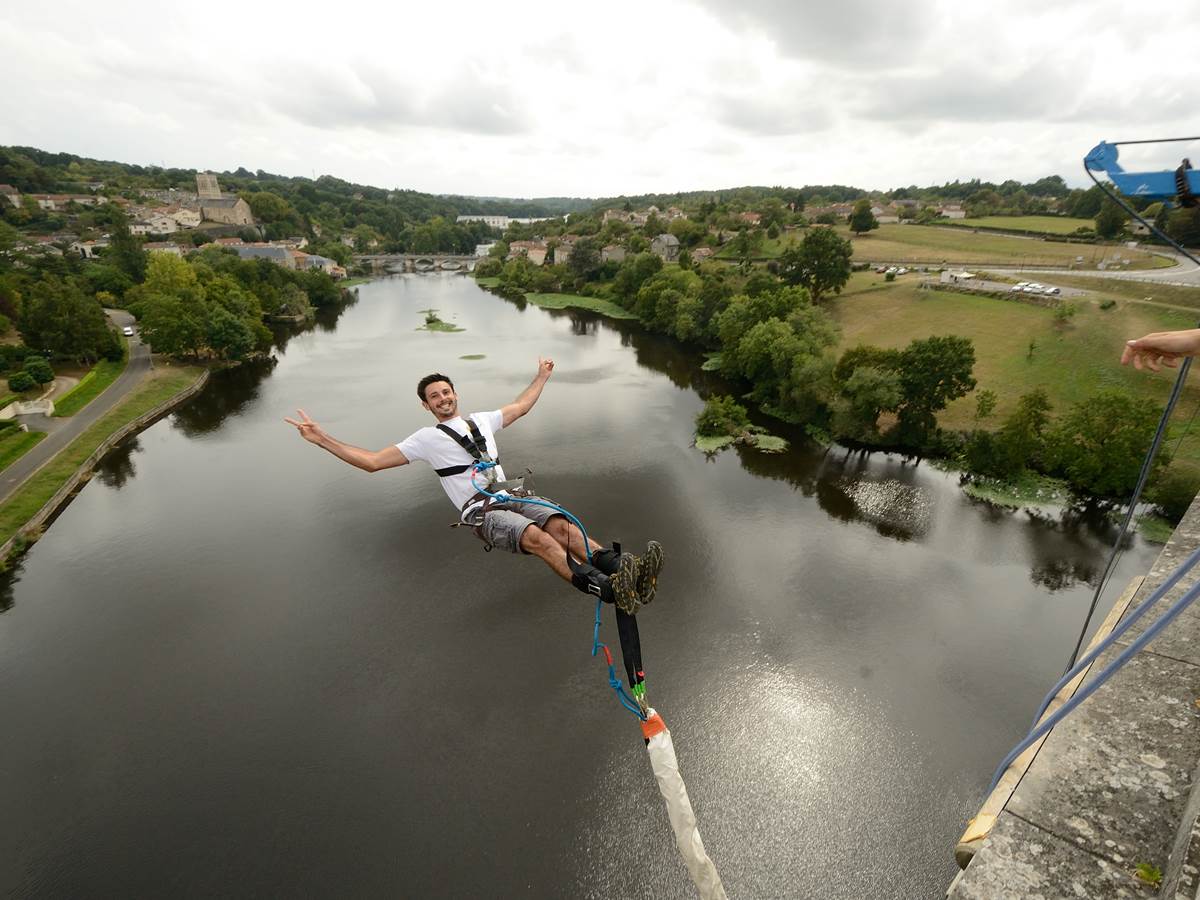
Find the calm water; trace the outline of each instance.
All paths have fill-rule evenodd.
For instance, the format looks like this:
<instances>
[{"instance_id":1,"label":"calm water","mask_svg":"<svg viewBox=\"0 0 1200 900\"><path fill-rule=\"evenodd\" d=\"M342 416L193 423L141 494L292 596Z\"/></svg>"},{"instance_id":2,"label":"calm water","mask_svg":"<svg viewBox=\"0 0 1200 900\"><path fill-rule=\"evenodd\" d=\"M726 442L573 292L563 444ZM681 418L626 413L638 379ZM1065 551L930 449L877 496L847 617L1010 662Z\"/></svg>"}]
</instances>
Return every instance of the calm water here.
<instances>
[{"instance_id":1,"label":"calm water","mask_svg":"<svg viewBox=\"0 0 1200 900\"><path fill-rule=\"evenodd\" d=\"M193 403L117 450L2 586L0 597L0 803L7 827L0 848L0 894L21 897L403 897L692 898L634 719L614 702L602 663L589 657L592 605L533 560L493 553L450 523L455 512L425 466L365 475L305 443L281 419L300 405L340 439L376 450L433 421L414 397L415 381L430 370L452 374L465 410L491 409L512 400L534 375L539 352L557 360L556 374L533 413L500 436L509 471L532 465L541 490L576 511L600 540L663 541L669 555L659 599L640 616L650 698L669 724L706 843L732 897L938 898L953 874L952 848L991 774L1066 661L1110 536L1087 523L996 511L963 498L952 476L890 458L801 449L773 457L729 451L711 460L689 446L702 395L717 384L673 343L592 317L517 307L455 277L405 276L365 285L355 307L282 345L277 365L221 375ZM1146 570L1157 551L1138 542L1124 556L1113 587ZM467 330L441 335L414 330L430 305Z\"/></svg>"}]
</instances>

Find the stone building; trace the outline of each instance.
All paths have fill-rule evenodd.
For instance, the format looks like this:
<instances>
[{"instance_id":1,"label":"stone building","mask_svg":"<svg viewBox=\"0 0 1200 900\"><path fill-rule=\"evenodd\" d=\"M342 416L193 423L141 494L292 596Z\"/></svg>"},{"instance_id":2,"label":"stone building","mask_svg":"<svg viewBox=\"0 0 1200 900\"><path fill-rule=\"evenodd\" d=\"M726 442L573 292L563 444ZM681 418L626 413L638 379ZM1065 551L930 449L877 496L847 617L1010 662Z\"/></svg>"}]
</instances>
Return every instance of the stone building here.
<instances>
[{"instance_id":1,"label":"stone building","mask_svg":"<svg viewBox=\"0 0 1200 900\"><path fill-rule=\"evenodd\" d=\"M200 210L203 220L207 221L233 225L254 225L254 220L249 206L244 199L231 197L218 199L200 199Z\"/></svg>"},{"instance_id":2,"label":"stone building","mask_svg":"<svg viewBox=\"0 0 1200 900\"><path fill-rule=\"evenodd\" d=\"M216 175L212 173L197 173L196 177L197 191L199 197L201 201L210 200L218 200L222 198Z\"/></svg>"},{"instance_id":3,"label":"stone building","mask_svg":"<svg viewBox=\"0 0 1200 900\"><path fill-rule=\"evenodd\" d=\"M680 242L675 236L668 233L663 233L654 238L651 242L650 247L651 252L659 256L666 262L672 262L677 260L680 249Z\"/></svg>"}]
</instances>

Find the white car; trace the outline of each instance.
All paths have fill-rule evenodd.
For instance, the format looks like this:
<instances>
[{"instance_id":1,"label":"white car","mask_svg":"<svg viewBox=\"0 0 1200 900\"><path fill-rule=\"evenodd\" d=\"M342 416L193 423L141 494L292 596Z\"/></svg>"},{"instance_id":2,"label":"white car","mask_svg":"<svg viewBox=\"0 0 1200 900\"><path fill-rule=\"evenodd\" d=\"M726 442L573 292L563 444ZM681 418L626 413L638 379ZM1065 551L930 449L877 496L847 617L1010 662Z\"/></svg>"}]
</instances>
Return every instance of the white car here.
<instances>
[{"instance_id":1,"label":"white car","mask_svg":"<svg viewBox=\"0 0 1200 900\"><path fill-rule=\"evenodd\" d=\"M897 270L896 275L902 275L907 274L909 270L904 267L902 267Z\"/></svg>"},{"instance_id":2,"label":"white car","mask_svg":"<svg viewBox=\"0 0 1200 900\"><path fill-rule=\"evenodd\" d=\"M1023 292L1027 289L1018 283L1010 288L1010 292Z\"/></svg>"},{"instance_id":3,"label":"white car","mask_svg":"<svg viewBox=\"0 0 1200 900\"><path fill-rule=\"evenodd\" d=\"M134 329L130 326L125 326L123 329L123 336L130 337L134 335Z\"/></svg>"},{"instance_id":4,"label":"white car","mask_svg":"<svg viewBox=\"0 0 1200 900\"><path fill-rule=\"evenodd\" d=\"M1029 285L1029 282L1025 281L1021 281L1015 285L1015 289L1023 289Z\"/></svg>"},{"instance_id":5,"label":"white car","mask_svg":"<svg viewBox=\"0 0 1200 900\"><path fill-rule=\"evenodd\" d=\"M1027 287L1032 289L1036 291L1040 291L1044 290L1044 286L1042 284L1034 282L1027 283Z\"/></svg>"},{"instance_id":6,"label":"white car","mask_svg":"<svg viewBox=\"0 0 1200 900\"><path fill-rule=\"evenodd\" d=\"M1052 286L1044 289L1043 293L1050 295L1057 295L1061 293L1060 289Z\"/></svg>"}]
</instances>

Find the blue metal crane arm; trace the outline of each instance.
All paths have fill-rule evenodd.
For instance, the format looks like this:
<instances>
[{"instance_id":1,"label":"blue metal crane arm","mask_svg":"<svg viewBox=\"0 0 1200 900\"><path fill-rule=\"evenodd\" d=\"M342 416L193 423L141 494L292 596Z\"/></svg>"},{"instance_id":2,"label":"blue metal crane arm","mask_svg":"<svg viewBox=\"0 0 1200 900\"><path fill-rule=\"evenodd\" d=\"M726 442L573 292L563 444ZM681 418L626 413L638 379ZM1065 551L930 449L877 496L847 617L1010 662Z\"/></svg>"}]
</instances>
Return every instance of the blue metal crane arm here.
<instances>
[{"instance_id":1,"label":"blue metal crane arm","mask_svg":"<svg viewBox=\"0 0 1200 900\"><path fill-rule=\"evenodd\" d=\"M1126 172L1118 162L1118 149L1116 145L1101 141L1085 158L1085 165L1090 171L1104 172L1124 195L1164 199L1169 199L1177 196L1176 175L1174 170L1154 172ZM1200 194L1200 170L1186 171L1190 191L1194 194Z\"/></svg>"}]
</instances>

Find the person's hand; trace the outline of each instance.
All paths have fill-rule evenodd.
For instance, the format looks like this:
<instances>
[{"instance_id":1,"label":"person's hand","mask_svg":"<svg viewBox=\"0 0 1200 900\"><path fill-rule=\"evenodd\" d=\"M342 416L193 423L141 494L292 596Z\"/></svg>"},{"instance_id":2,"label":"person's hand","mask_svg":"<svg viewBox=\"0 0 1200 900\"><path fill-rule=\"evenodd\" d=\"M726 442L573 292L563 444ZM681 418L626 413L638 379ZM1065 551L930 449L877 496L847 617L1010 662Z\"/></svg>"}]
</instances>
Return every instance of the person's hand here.
<instances>
[{"instance_id":1,"label":"person's hand","mask_svg":"<svg viewBox=\"0 0 1200 900\"><path fill-rule=\"evenodd\" d=\"M1124 348L1120 364L1125 365L1132 361L1135 368L1141 371L1145 366L1156 372L1160 370L1160 365L1175 368L1178 358L1200 354L1200 328L1180 331L1151 333L1139 339L1128 341Z\"/></svg>"},{"instance_id":2,"label":"person's hand","mask_svg":"<svg viewBox=\"0 0 1200 900\"><path fill-rule=\"evenodd\" d=\"M303 409L296 410L301 418L299 421L285 417L284 422L297 428L301 436L306 440L313 443L319 443L326 434L317 423L311 419Z\"/></svg>"},{"instance_id":3,"label":"person's hand","mask_svg":"<svg viewBox=\"0 0 1200 900\"><path fill-rule=\"evenodd\" d=\"M539 357L538 377L544 380L548 379L553 371L554 367L554 362L552 359Z\"/></svg>"}]
</instances>

